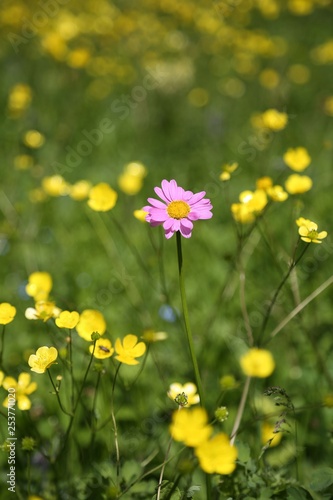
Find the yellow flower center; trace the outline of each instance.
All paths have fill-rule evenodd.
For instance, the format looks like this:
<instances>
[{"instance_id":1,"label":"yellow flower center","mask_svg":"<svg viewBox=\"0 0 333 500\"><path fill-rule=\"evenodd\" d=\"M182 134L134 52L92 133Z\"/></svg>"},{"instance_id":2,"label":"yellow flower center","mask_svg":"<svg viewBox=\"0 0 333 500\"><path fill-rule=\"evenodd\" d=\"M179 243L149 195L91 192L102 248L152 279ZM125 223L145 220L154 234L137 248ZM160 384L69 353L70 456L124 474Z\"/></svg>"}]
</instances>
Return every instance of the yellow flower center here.
<instances>
[{"instance_id":1,"label":"yellow flower center","mask_svg":"<svg viewBox=\"0 0 333 500\"><path fill-rule=\"evenodd\" d=\"M185 202L180 200L178 201L171 201L167 208L167 212L170 217L176 219L181 219L186 217L190 211L190 206Z\"/></svg>"},{"instance_id":2,"label":"yellow flower center","mask_svg":"<svg viewBox=\"0 0 333 500\"><path fill-rule=\"evenodd\" d=\"M310 231L309 230L307 237L312 240L313 240L318 238L318 232L314 230Z\"/></svg>"}]
</instances>

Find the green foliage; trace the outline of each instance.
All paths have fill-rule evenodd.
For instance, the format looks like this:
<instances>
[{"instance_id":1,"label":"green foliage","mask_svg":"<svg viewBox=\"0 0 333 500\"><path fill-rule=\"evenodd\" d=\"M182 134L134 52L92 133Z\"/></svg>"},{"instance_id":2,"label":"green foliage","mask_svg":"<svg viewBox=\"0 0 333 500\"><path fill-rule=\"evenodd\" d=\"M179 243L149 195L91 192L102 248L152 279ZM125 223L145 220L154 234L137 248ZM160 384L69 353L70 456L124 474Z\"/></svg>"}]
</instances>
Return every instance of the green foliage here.
<instances>
[{"instance_id":1,"label":"green foliage","mask_svg":"<svg viewBox=\"0 0 333 500\"><path fill-rule=\"evenodd\" d=\"M44 500L157 500L208 500L228 500L250 499L327 500L332 496L333 399L331 278L333 274L332 205L333 94L332 89L332 2L321 0L276 1L136 0L73 0L69 1L4 0L0 3L1 63L2 68L0 142L0 304L9 302L17 309L13 322L0 325L0 405L9 394L5 380L28 372L37 389L16 387L15 426L15 479L18 500L36 496ZM201 377L206 411L214 434L234 435L238 454L236 470L230 474L206 474L194 449L170 438L170 422L177 405L167 394L172 383L196 382L184 326L177 265L176 236L166 241L162 227L152 228L133 217L134 210L143 208L163 179L174 179L187 190L204 191L213 204L213 219L195 221L192 238L182 240L184 281L195 355ZM52 275L53 287L48 297L59 309L71 311L98 310L106 321L106 333L93 332L92 341L107 338L114 344L131 332L148 347L136 365L119 364L115 353L104 359L92 358L89 348L92 344L73 331L58 328L52 316L28 321L24 312L37 304L25 291L30 274L40 270ZM283 159L288 148L305 147L313 161L301 174L311 177L314 187L280 202L271 200L247 225L236 221L230 210L242 191L255 191L258 180L267 176L285 189L287 178L294 173ZM116 205L108 213L96 212L87 203L88 190L80 201L73 196L74 185L83 180L91 186L107 182L117 193ZM266 378L253 377L248 387L239 360L250 347L268 349L274 357L275 371ZM0 500L14 497L6 488L9 463L8 410L2 405L0 425ZM295 221L301 216L315 221L329 235L319 245L300 240ZM42 374L30 371L29 358L41 346L56 347L57 361ZM271 108L287 115L288 124L280 130L259 126L262 114ZM127 190L134 179L123 178L130 163L141 162L146 169L132 193ZM184 404L189 398L181 392L176 402ZM32 406L21 411L17 405L26 403L27 397ZM103 345L97 352L107 355L112 351ZM55 13L47 14L47 5L54 5ZM231 179L221 181L222 169ZM162 466L165 472L158 492ZM225 167L238 162L237 170ZM272 432L264 435L264 423Z\"/></svg>"},{"instance_id":2,"label":"green foliage","mask_svg":"<svg viewBox=\"0 0 333 500\"><path fill-rule=\"evenodd\" d=\"M313 490L317 492L321 492L325 493L325 490L329 488L333 483L333 469L329 467L323 467L314 471L311 478L310 486Z\"/></svg>"}]
</instances>

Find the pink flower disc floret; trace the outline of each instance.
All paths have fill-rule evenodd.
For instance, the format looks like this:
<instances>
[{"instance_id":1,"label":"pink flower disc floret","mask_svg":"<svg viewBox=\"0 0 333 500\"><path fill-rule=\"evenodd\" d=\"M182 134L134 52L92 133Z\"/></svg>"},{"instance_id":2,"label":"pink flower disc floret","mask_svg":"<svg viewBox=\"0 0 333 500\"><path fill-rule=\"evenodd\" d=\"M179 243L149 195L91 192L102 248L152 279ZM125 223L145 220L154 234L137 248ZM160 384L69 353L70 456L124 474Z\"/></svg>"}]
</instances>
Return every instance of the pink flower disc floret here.
<instances>
[{"instance_id":1,"label":"pink flower disc floret","mask_svg":"<svg viewBox=\"0 0 333 500\"><path fill-rule=\"evenodd\" d=\"M201 219L210 219L212 216L212 205L209 199L205 198L205 191L200 192L195 194L190 191L186 191L182 188L178 186L175 180L168 181L164 179L161 184L162 188L158 187L153 188L155 192L163 202L153 198L148 198L149 205L142 208L147 212L146 220L153 227L163 224L166 238L171 238L176 231L180 231L181 235L187 238L191 237L193 226L193 221Z\"/></svg>"}]
</instances>

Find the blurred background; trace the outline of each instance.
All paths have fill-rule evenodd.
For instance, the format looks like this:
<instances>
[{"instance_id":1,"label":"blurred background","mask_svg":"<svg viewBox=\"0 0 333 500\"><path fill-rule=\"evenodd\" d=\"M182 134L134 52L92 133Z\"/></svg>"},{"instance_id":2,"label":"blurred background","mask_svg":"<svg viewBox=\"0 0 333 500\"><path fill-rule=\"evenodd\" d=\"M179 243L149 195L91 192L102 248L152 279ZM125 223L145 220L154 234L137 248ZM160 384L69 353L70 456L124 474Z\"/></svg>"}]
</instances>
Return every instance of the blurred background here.
<instances>
[{"instance_id":1,"label":"blurred background","mask_svg":"<svg viewBox=\"0 0 333 500\"><path fill-rule=\"evenodd\" d=\"M287 169L282 158L289 147L305 146L313 160L307 173L313 180L313 190L272 207L264 225L269 245L255 231L247 253L247 299L255 330L262 320L262 304L282 279L281 269L274 267L274 253L285 267L298 235L294 219L302 214L330 232L332 207L333 98L332 75L333 53L333 3L329 0L230 0L209 2L201 0L97 0L2 0L0 5L1 59L2 72L0 98L3 113L0 125L1 156L0 179L0 301L14 303L19 313L7 347L7 365L14 373L22 369L31 350L49 341L49 325L25 320L23 311L32 304L24 289L30 272L49 271L54 281L52 295L59 307L81 311L93 307L105 314L110 335L141 334L145 329L166 330L171 340L154 347L161 377L150 402L152 409L175 376L184 380L191 373L177 315L180 309L175 241L166 242L161 231L149 228L133 216L133 211L142 208L161 180L175 178L180 185L195 192L205 190L214 207L214 219L196 223L191 240L183 242L188 298L206 385L212 388L209 405L213 406L219 390L218 378L230 372L238 374L238 354L247 342L239 305L238 277L233 260L239 244L229 206L244 189L255 189L256 178L267 175L283 184ZM277 358L277 382L286 386L302 406L316 402L329 391L330 369L324 383L311 342L304 341L304 324L294 323L282 340L274 340L270 345ZM300 269L299 286L302 300L332 274L332 244L329 238L320 252L310 249ZM322 352L332 354L331 294L327 294L304 314L305 324ZM107 181L118 193L117 206L108 214L93 213L86 204L87 186ZM258 115L273 107L288 115L288 125L278 133L257 128ZM317 414L305 424L321 430L321 436L311 440L317 455L329 435ZM236 162L240 165L228 184L221 181L222 164ZM294 307L286 295L281 301L272 328ZM142 381L149 387L149 374Z\"/></svg>"}]
</instances>

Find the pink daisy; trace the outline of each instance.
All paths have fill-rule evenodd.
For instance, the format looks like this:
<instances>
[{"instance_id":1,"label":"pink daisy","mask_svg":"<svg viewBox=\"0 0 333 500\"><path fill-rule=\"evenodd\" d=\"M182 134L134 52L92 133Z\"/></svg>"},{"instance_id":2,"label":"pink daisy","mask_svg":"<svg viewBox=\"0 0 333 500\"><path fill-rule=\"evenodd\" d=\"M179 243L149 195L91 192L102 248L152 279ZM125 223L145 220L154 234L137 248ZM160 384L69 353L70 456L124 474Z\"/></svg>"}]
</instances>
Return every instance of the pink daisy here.
<instances>
[{"instance_id":1,"label":"pink daisy","mask_svg":"<svg viewBox=\"0 0 333 500\"><path fill-rule=\"evenodd\" d=\"M180 231L181 235L187 238L191 237L193 226L193 221L201 219L210 219L213 214L211 213L212 207L210 200L204 197L207 192L203 191L195 194L190 191L186 191L182 188L178 186L175 180L168 181L164 179L161 184L162 188L158 187L153 188L155 192L163 202L152 198L148 198L149 205L142 208L147 212L146 220L153 227L163 224L166 239L171 238L176 231Z\"/></svg>"}]
</instances>

